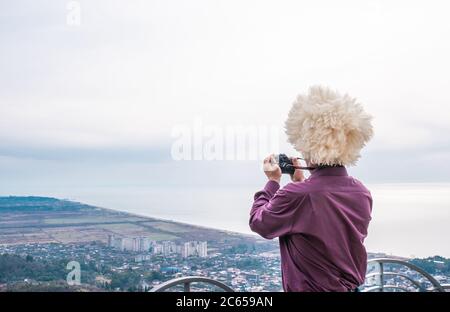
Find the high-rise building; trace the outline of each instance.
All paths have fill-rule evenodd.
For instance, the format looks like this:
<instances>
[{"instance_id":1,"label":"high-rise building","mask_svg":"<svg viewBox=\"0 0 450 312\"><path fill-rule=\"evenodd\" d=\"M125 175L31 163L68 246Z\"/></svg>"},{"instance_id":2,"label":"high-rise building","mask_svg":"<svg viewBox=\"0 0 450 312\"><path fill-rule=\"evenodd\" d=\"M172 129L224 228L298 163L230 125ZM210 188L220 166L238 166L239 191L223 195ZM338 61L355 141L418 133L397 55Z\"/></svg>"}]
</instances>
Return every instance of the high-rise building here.
<instances>
[{"instance_id":1,"label":"high-rise building","mask_svg":"<svg viewBox=\"0 0 450 312\"><path fill-rule=\"evenodd\" d=\"M124 240L122 237L118 237L114 235L109 235L108 238L108 246L123 251L125 250Z\"/></svg>"},{"instance_id":2,"label":"high-rise building","mask_svg":"<svg viewBox=\"0 0 450 312\"><path fill-rule=\"evenodd\" d=\"M207 242L205 241L201 242L198 242L197 245L197 252L199 257L207 257Z\"/></svg>"},{"instance_id":3,"label":"high-rise building","mask_svg":"<svg viewBox=\"0 0 450 312\"><path fill-rule=\"evenodd\" d=\"M184 243L181 247L181 256L184 258L186 258L190 256L191 255L190 252L190 244L191 243L188 242Z\"/></svg>"},{"instance_id":4,"label":"high-rise building","mask_svg":"<svg viewBox=\"0 0 450 312\"><path fill-rule=\"evenodd\" d=\"M192 256L207 257L207 243L206 241L202 242L194 241L189 241L191 242L186 242L182 245L181 252L182 257L186 258L187 257Z\"/></svg>"},{"instance_id":5,"label":"high-rise building","mask_svg":"<svg viewBox=\"0 0 450 312\"><path fill-rule=\"evenodd\" d=\"M164 241L160 243L153 241L146 237L118 237L114 235L108 235L108 246L124 251L141 252L150 252L155 255L161 254L167 256L174 253L179 254L184 258L186 258L190 256L207 257L207 241L191 241L178 245L172 241Z\"/></svg>"},{"instance_id":6,"label":"high-rise building","mask_svg":"<svg viewBox=\"0 0 450 312\"><path fill-rule=\"evenodd\" d=\"M113 247L113 245L114 235L110 234L109 236L108 234L108 245L109 247Z\"/></svg>"},{"instance_id":7,"label":"high-rise building","mask_svg":"<svg viewBox=\"0 0 450 312\"><path fill-rule=\"evenodd\" d=\"M162 244L162 252L164 256L167 256L173 253L176 253L177 249L177 247L175 243L171 241L164 241Z\"/></svg>"},{"instance_id":8,"label":"high-rise building","mask_svg":"<svg viewBox=\"0 0 450 312\"><path fill-rule=\"evenodd\" d=\"M117 237L114 235L108 235L108 246L118 249L122 251L144 252L148 252L151 246L151 241L149 238L141 237L136 237L132 238L128 237Z\"/></svg>"},{"instance_id":9,"label":"high-rise building","mask_svg":"<svg viewBox=\"0 0 450 312\"><path fill-rule=\"evenodd\" d=\"M140 247L139 251L146 252L150 251L151 241L149 238L141 237L140 240Z\"/></svg>"},{"instance_id":10,"label":"high-rise building","mask_svg":"<svg viewBox=\"0 0 450 312\"><path fill-rule=\"evenodd\" d=\"M122 251L133 251L134 243L134 239L132 238L127 237L122 239L123 243Z\"/></svg>"}]
</instances>

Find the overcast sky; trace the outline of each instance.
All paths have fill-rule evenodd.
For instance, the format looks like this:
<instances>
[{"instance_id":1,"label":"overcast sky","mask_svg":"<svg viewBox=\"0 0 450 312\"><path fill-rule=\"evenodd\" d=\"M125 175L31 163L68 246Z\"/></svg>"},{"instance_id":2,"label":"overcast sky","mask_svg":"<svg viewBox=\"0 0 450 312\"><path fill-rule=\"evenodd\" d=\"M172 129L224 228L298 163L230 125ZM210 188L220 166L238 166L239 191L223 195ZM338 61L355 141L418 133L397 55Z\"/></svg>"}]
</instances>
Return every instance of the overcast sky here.
<instances>
[{"instance_id":1,"label":"overcast sky","mask_svg":"<svg viewBox=\"0 0 450 312\"><path fill-rule=\"evenodd\" d=\"M229 125L257 125L282 127L291 104L298 93L303 92L312 84L324 84L356 97L374 117L375 137L364 151L362 160L351 172L367 183L401 182L450 182L450 105L450 30L448 1L196 1L77 1L81 9L79 27L66 22L74 12L66 6L70 1L17 1L0 2L0 185L4 192L15 192L39 186L69 185L184 185L261 184L254 179L261 176L254 162L237 161L195 162L172 162L170 151L173 127L180 125L191 126L195 118L201 118L204 123L225 127ZM280 150L290 152L284 134L280 131Z\"/></svg>"}]
</instances>

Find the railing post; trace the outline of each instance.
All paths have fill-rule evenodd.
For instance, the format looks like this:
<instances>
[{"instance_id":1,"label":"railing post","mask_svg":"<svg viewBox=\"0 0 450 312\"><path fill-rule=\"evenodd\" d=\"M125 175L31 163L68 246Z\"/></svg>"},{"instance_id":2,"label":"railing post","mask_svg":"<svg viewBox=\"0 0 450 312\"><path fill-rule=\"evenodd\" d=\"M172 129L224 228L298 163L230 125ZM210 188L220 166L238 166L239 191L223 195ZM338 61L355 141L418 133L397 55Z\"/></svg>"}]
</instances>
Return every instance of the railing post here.
<instances>
[{"instance_id":1,"label":"railing post","mask_svg":"<svg viewBox=\"0 0 450 312\"><path fill-rule=\"evenodd\" d=\"M184 292L190 292L190 282L185 282L184 285Z\"/></svg>"},{"instance_id":2,"label":"railing post","mask_svg":"<svg viewBox=\"0 0 450 312\"><path fill-rule=\"evenodd\" d=\"M380 292L384 292L384 271L383 262L379 262L380 268Z\"/></svg>"}]
</instances>

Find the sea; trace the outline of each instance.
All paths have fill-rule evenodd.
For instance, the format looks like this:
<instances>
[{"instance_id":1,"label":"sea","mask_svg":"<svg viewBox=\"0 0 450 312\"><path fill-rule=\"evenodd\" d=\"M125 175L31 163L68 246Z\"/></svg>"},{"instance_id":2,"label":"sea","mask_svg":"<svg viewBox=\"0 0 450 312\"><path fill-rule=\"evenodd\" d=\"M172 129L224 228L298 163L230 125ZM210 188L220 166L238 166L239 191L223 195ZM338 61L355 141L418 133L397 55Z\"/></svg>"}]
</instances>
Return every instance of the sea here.
<instances>
[{"instance_id":1,"label":"sea","mask_svg":"<svg viewBox=\"0 0 450 312\"><path fill-rule=\"evenodd\" d=\"M137 186L123 187L91 187L54 188L38 193L42 196L49 196L73 200L101 207L108 208L145 216L175 221L248 234L252 234L248 225L249 213L254 194L258 189L247 187L154 187ZM381 252L391 255L410 257L426 257L438 255L450 258L450 183L394 183L366 185L370 190L374 201L371 221L368 236L365 241L368 252ZM31 195L29 194L14 194L18 195Z\"/></svg>"}]
</instances>

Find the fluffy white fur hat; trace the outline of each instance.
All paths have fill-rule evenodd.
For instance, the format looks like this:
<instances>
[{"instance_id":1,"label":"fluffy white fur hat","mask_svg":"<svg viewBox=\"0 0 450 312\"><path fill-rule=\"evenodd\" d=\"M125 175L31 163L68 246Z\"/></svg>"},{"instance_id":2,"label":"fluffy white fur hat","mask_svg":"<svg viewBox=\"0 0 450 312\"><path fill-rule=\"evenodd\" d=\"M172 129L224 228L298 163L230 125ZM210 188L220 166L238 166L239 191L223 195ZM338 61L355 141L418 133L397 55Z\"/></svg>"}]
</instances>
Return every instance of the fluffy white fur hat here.
<instances>
[{"instance_id":1,"label":"fluffy white fur hat","mask_svg":"<svg viewBox=\"0 0 450 312\"><path fill-rule=\"evenodd\" d=\"M303 157L315 164L340 165L354 165L360 157L360 151L373 136L372 117L364 112L361 104L346 94L342 95L326 87L318 86L312 86L307 95L299 95L293 104L285 124L288 140L296 150L302 153Z\"/></svg>"}]
</instances>

